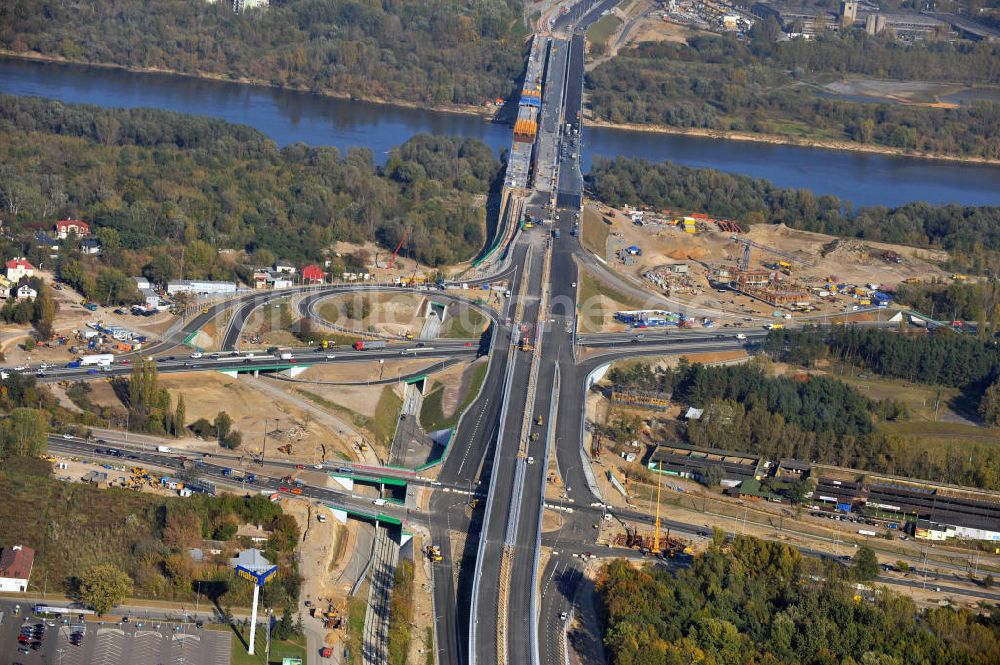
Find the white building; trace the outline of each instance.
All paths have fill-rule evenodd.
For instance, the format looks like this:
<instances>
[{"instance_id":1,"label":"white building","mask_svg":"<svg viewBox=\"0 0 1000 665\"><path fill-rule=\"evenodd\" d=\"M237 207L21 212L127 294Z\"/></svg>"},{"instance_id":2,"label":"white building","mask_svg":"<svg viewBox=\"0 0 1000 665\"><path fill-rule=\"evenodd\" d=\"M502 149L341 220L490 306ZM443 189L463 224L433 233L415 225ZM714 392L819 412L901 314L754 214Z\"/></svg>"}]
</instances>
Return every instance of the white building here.
<instances>
[{"instance_id":1,"label":"white building","mask_svg":"<svg viewBox=\"0 0 1000 665\"><path fill-rule=\"evenodd\" d=\"M16 290L16 300L34 300L37 296L37 291L29 286L28 284L24 284Z\"/></svg>"},{"instance_id":2,"label":"white building","mask_svg":"<svg viewBox=\"0 0 1000 665\"><path fill-rule=\"evenodd\" d=\"M234 282L214 281L190 280L176 280L168 282L167 287L167 293L170 295L185 292L197 294L225 294L236 293L237 286Z\"/></svg>"},{"instance_id":3,"label":"white building","mask_svg":"<svg viewBox=\"0 0 1000 665\"><path fill-rule=\"evenodd\" d=\"M25 259L20 257L16 257L6 262L6 275L8 280L13 283L20 281L24 277L33 277L35 273L35 269L33 265Z\"/></svg>"},{"instance_id":4,"label":"white building","mask_svg":"<svg viewBox=\"0 0 1000 665\"><path fill-rule=\"evenodd\" d=\"M26 591L30 577L35 553L33 549L22 545L14 545L0 550L0 592L22 592Z\"/></svg>"},{"instance_id":5,"label":"white building","mask_svg":"<svg viewBox=\"0 0 1000 665\"><path fill-rule=\"evenodd\" d=\"M232 0L232 5L234 13L242 13L247 10L259 7L267 7L269 4L269 0Z\"/></svg>"}]
</instances>

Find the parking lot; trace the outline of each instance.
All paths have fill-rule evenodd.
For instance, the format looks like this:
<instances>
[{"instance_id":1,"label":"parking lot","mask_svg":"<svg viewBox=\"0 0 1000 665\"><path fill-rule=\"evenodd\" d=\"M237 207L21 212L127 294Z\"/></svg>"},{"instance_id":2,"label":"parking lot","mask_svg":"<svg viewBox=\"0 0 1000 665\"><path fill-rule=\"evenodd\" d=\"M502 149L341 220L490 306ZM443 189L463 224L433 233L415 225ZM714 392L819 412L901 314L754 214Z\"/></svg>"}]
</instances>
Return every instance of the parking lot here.
<instances>
[{"instance_id":1,"label":"parking lot","mask_svg":"<svg viewBox=\"0 0 1000 665\"><path fill-rule=\"evenodd\" d=\"M151 620L120 622L81 621L77 615L43 618L32 615L29 607L16 616L9 606L4 608L0 630L0 651L10 663L72 665L211 665L231 663L232 638L228 631L205 630L193 624Z\"/></svg>"}]
</instances>

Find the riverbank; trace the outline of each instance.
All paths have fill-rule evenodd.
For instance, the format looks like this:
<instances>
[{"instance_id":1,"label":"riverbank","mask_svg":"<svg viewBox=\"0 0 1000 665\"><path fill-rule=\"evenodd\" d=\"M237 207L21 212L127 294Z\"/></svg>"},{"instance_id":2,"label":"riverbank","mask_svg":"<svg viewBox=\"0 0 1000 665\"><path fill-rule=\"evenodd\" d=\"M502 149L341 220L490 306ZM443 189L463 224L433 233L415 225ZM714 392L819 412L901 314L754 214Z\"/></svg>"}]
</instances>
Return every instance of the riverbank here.
<instances>
[{"instance_id":1,"label":"riverbank","mask_svg":"<svg viewBox=\"0 0 1000 665\"><path fill-rule=\"evenodd\" d=\"M140 74L160 74L200 80L238 84L285 91L292 91L337 99L359 101L381 105L424 110L436 112L480 116L486 121L491 121L496 107L482 107L469 105L449 104L428 105L423 103L400 100L391 100L353 95L330 89L313 89L306 86L278 85L264 80L245 77L237 77L209 72L187 72L167 68L147 67L135 67L111 63L93 62L73 60L58 56L29 52L19 52L0 48L0 58L7 58L55 64L116 70Z\"/></svg>"},{"instance_id":2,"label":"riverbank","mask_svg":"<svg viewBox=\"0 0 1000 665\"><path fill-rule=\"evenodd\" d=\"M680 128L661 125L643 125L627 123L613 123L588 117L585 122L589 126L646 133L675 135L778 145L785 145L810 148L903 157L917 159L942 161L993 166L1000 166L1000 159L932 153L926 153L878 145L865 144L849 141L830 141L805 139L773 134L760 134L700 128Z\"/></svg>"}]
</instances>

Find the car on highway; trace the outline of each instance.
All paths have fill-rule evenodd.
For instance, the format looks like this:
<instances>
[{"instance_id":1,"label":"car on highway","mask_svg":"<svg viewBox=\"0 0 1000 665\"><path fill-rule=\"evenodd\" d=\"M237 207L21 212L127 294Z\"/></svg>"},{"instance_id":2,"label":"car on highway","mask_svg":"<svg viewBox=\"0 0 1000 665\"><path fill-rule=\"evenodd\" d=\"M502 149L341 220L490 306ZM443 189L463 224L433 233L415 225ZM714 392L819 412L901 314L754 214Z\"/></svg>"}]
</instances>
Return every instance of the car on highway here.
<instances>
[{"instance_id":1,"label":"car on highway","mask_svg":"<svg viewBox=\"0 0 1000 665\"><path fill-rule=\"evenodd\" d=\"M372 501L373 505L378 506L384 506L386 503L385 499L383 499L379 498Z\"/></svg>"},{"instance_id":2,"label":"car on highway","mask_svg":"<svg viewBox=\"0 0 1000 665\"><path fill-rule=\"evenodd\" d=\"M190 353L190 358L195 359L201 359L204 355L200 352L195 352L191 354Z\"/></svg>"},{"instance_id":3,"label":"car on highway","mask_svg":"<svg viewBox=\"0 0 1000 665\"><path fill-rule=\"evenodd\" d=\"M305 466L301 464L297 464L295 468L298 469L303 469L307 468Z\"/></svg>"},{"instance_id":4,"label":"car on highway","mask_svg":"<svg viewBox=\"0 0 1000 665\"><path fill-rule=\"evenodd\" d=\"M292 488L290 492L291 493L295 495L301 495L303 492L301 488L295 487L297 488Z\"/></svg>"},{"instance_id":5,"label":"car on highway","mask_svg":"<svg viewBox=\"0 0 1000 665\"><path fill-rule=\"evenodd\" d=\"M312 468L319 470L323 469L323 465L321 464L314 464Z\"/></svg>"},{"instance_id":6,"label":"car on highway","mask_svg":"<svg viewBox=\"0 0 1000 665\"><path fill-rule=\"evenodd\" d=\"M560 613L560 618L562 621L566 621L568 617L567 611L566 613L565 611Z\"/></svg>"},{"instance_id":7,"label":"car on highway","mask_svg":"<svg viewBox=\"0 0 1000 665\"><path fill-rule=\"evenodd\" d=\"M73 436L67 433L68 434L63 434L62 436L64 439L71 440L74 438Z\"/></svg>"},{"instance_id":8,"label":"car on highway","mask_svg":"<svg viewBox=\"0 0 1000 665\"><path fill-rule=\"evenodd\" d=\"M326 359L331 360L336 358L336 355L332 354L327 354L325 357Z\"/></svg>"},{"instance_id":9,"label":"car on highway","mask_svg":"<svg viewBox=\"0 0 1000 665\"><path fill-rule=\"evenodd\" d=\"M280 486L278 489L279 492L289 492L289 488L285 486Z\"/></svg>"}]
</instances>

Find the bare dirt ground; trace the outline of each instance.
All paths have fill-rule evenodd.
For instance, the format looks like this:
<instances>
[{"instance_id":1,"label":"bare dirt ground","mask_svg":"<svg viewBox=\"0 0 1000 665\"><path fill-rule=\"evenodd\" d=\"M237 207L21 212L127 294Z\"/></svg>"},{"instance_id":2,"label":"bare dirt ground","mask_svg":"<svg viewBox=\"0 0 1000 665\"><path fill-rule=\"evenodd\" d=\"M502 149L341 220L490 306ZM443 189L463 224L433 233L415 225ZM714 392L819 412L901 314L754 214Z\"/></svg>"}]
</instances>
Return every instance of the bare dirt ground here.
<instances>
[{"instance_id":1,"label":"bare dirt ground","mask_svg":"<svg viewBox=\"0 0 1000 665\"><path fill-rule=\"evenodd\" d=\"M447 416L451 416L459 405L461 398L469 388L470 378L469 373L472 363L460 363L434 375L434 382L445 385L442 397L442 411ZM486 362L486 358L479 361Z\"/></svg>"},{"instance_id":2,"label":"bare dirt ground","mask_svg":"<svg viewBox=\"0 0 1000 665\"><path fill-rule=\"evenodd\" d=\"M350 362L312 366L295 378L301 382L305 382L304 388L322 395L331 394L336 396L353 391L356 387L340 385L323 388L322 383L353 383L393 378L399 376L405 376L421 370L437 361L433 359L412 357L405 360L388 360L383 364L367 361ZM371 415L367 409L374 408L375 404L367 405L358 405L363 408L356 408L345 403L344 405L354 410ZM343 353L356 353L352 350ZM337 350L333 354L340 354Z\"/></svg>"},{"instance_id":3,"label":"bare dirt ground","mask_svg":"<svg viewBox=\"0 0 1000 665\"><path fill-rule=\"evenodd\" d=\"M318 306L319 311L329 321L343 327L363 331L371 331L395 335L403 335L407 333L418 335L425 319L427 297L405 292L380 292L378 293L348 294L332 296L323 300ZM362 320L347 317L347 308L352 305L358 310L365 303L370 309L370 313ZM335 318L333 314L339 310L339 316Z\"/></svg>"},{"instance_id":4,"label":"bare dirt ground","mask_svg":"<svg viewBox=\"0 0 1000 665\"><path fill-rule=\"evenodd\" d=\"M742 255L743 245L731 239L732 233L719 231L716 225L700 224L696 234L685 233L681 228L654 220L671 220L684 214L654 215L647 213L644 225L638 226L620 210L612 218L605 257L611 268L652 291L664 294L668 293L643 277L646 272L673 263L686 262L689 272L687 278L677 278L668 295L682 305L723 313L733 321L748 317L769 317L774 307L734 292L718 293L708 280L712 267L735 266ZM948 259L945 252L851 239L838 239L827 235L794 230L781 225L758 224L750 227L748 234L739 236L798 258L813 265L792 262L791 275L780 275L784 286L805 291L822 289L832 276L837 282L858 285L872 284L894 286L906 279L946 279L951 275L938 265ZM847 296L834 295L821 299L813 293L808 297L819 313L841 312L858 302ZM751 248L750 268L788 259L757 248ZM642 250L642 256L630 256L628 266L616 255L633 244ZM883 251L895 252L903 258L901 263L888 262L881 257ZM595 206L598 214L609 211L606 206Z\"/></svg>"},{"instance_id":5,"label":"bare dirt ground","mask_svg":"<svg viewBox=\"0 0 1000 665\"><path fill-rule=\"evenodd\" d=\"M255 387L250 379L237 379L221 374L203 372L159 375L160 386L168 390L175 405L180 394L184 395L188 425L201 417L212 421L223 410L233 418L233 427L242 433L244 442L240 450L252 454L258 454L262 446L266 427L269 450L273 451L277 445L291 444L292 450L289 460L315 462L325 457L332 458L335 450L349 451L352 439L357 433L352 430L340 435L331 431L305 410L283 401L277 401L271 396ZM92 381L90 399L95 404L121 407L121 403L115 395L110 383L103 381ZM200 440L192 436L185 439L179 439L171 445L177 448L203 452L218 452L217 442Z\"/></svg>"},{"instance_id":6,"label":"bare dirt ground","mask_svg":"<svg viewBox=\"0 0 1000 665\"><path fill-rule=\"evenodd\" d=\"M831 82L823 86L826 91L847 97L863 96L884 102L911 105L931 106L941 108L957 108L960 104L941 102L942 97L972 90L967 85L920 81L899 81L849 78Z\"/></svg>"}]
</instances>

